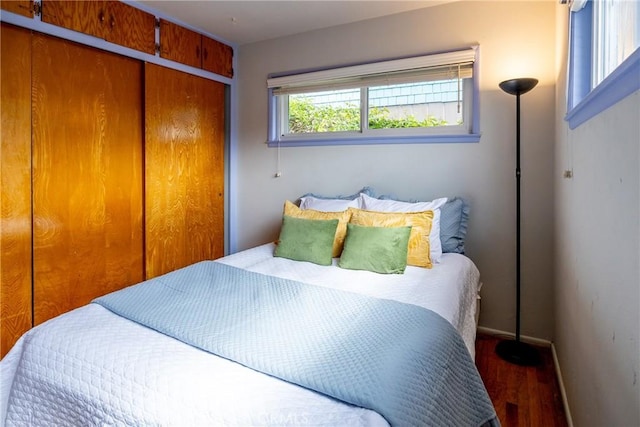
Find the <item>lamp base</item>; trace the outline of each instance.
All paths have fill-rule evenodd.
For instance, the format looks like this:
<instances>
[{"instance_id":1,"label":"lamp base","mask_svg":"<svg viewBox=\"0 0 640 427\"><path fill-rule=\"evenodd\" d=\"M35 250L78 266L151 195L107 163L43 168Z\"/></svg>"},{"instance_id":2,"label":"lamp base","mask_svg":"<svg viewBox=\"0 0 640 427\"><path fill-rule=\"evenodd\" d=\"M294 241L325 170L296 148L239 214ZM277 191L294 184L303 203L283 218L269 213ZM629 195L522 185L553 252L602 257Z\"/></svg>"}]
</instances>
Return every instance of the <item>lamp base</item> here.
<instances>
[{"instance_id":1,"label":"lamp base","mask_svg":"<svg viewBox=\"0 0 640 427\"><path fill-rule=\"evenodd\" d=\"M523 366L534 366L539 364L541 360L538 352L536 348L520 341L512 340L503 340L496 345L495 351L502 359L515 364Z\"/></svg>"}]
</instances>

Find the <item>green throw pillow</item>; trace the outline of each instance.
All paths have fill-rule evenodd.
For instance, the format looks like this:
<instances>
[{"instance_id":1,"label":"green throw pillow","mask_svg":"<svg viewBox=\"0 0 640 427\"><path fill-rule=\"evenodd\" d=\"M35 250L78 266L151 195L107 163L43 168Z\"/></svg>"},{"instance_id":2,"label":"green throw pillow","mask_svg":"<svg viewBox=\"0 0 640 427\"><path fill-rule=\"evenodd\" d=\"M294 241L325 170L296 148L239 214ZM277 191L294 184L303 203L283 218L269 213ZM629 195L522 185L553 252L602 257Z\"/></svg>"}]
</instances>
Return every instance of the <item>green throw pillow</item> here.
<instances>
[{"instance_id":1,"label":"green throw pillow","mask_svg":"<svg viewBox=\"0 0 640 427\"><path fill-rule=\"evenodd\" d=\"M306 261L321 265L331 265L332 261L333 244L339 219L325 220L316 220L297 218L285 215L284 214L278 243L274 255L278 257L282 257L298 261Z\"/></svg>"},{"instance_id":2,"label":"green throw pillow","mask_svg":"<svg viewBox=\"0 0 640 427\"><path fill-rule=\"evenodd\" d=\"M408 244L412 226L394 227L371 227L348 224L344 248L339 262L339 266L346 269L365 270L381 273L389 273L400 274L404 273L407 263Z\"/></svg>"}]
</instances>

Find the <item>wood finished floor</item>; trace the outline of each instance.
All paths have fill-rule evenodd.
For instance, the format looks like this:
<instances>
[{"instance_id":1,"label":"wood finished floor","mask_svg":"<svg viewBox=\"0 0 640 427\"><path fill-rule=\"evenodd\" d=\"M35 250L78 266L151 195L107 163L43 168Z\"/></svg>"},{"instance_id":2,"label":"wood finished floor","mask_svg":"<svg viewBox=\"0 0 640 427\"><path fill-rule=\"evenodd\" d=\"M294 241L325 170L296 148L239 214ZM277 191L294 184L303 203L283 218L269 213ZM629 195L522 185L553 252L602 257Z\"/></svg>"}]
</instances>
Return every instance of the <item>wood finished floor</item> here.
<instances>
[{"instance_id":1,"label":"wood finished floor","mask_svg":"<svg viewBox=\"0 0 640 427\"><path fill-rule=\"evenodd\" d=\"M495 354L495 347L501 338L486 335L478 334L476 341L476 364L494 405L497 414L503 427L566 427L567 423L550 348L539 348L543 363L534 367L525 367L512 364L501 359Z\"/></svg>"}]
</instances>

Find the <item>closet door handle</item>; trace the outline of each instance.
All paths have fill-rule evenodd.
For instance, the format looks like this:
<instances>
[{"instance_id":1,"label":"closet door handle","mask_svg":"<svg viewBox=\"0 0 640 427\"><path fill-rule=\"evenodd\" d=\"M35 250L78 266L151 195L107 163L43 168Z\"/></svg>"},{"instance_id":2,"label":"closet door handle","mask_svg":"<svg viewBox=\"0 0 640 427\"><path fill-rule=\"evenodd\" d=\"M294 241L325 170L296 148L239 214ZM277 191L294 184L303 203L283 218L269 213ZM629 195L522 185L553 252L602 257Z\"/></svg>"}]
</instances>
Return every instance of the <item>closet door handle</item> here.
<instances>
[{"instance_id":1,"label":"closet door handle","mask_svg":"<svg viewBox=\"0 0 640 427\"><path fill-rule=\"evenodd\" d=\"M196 57L199 58L200 58L200 46L196 46Z\"/></svg>"},{"instance_id":2,"label":"closet door handle","mask_svg":"<svg viewBox=\"0 0 640 427\"><path fill-rule=\"evenodd\" d=\"M208 52L206 48L203 48L203 59L206 60L208 56Z\"/></svg>"}]
</instances>

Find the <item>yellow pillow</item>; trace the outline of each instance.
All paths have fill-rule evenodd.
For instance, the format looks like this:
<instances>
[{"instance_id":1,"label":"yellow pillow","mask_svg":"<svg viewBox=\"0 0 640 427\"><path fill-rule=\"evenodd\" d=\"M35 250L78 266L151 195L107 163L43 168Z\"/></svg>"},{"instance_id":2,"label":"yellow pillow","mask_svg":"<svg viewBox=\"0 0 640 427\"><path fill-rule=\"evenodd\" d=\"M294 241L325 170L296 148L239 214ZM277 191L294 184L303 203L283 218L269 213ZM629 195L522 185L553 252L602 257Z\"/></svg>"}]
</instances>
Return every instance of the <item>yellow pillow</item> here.
<instances>
[{"instance_id":1,"label":"yellow pillow","mask_svg":"<svg viewBox=\"0 0 640 427\"><path fill-rule=\"evenodd\" d=\"M432 267L432 262L430 256L430 247L429 236L432 225L434 214L431 210L413 213L393 213L370 211L353 208L348 208L352 213L350 223L362 226L387 227L391 227L412 226L408 246L407 264L415 266L430 268Z\"/></svg>"},{"instance_id":2,"label":"yellow pillow","mask_svg":"<svg viewBox=\"0 0 640 427\"><path fill-rule=\"evenodd\" d=\"M286 201L284 207L284 215L297 218L317 220L328 220L337 219L339 220L333 244L332 256L337 258L341 254L347 230L347 225L351 216L351 212L347 210L339 212L323 212L310 209L301 209L296 205L290 201Z\"/></svg>"}]
</instances>

